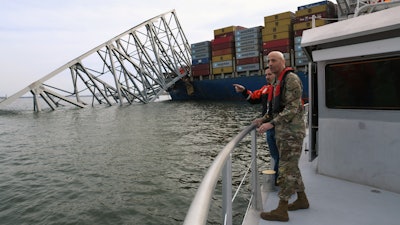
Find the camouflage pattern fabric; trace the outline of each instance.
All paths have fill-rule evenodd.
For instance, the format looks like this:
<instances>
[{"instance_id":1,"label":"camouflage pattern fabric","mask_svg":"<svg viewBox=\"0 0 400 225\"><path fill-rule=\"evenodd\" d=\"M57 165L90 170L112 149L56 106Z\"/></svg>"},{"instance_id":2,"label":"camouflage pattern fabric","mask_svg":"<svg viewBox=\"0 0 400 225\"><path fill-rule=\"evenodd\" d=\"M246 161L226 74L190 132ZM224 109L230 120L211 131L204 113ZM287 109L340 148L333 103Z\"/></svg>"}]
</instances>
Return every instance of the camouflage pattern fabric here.
<instances>
[{"instance_id":1,"label":"camouflage pattern fabric","mask_svg":"<svg viewBox=\"0 0 400 225\"><path fill-rule=\"evenodd\" d=\"M280 188L278 195L281 199L287 201L294 193L299 192L303 192L305 188L303 183L301 174L298 165L302 149L302 139L281 140L277 139L277 143L279 151L280 156L279 169L279 174L277 182Z\"/></svg>"},{"instance_id":2,"label":"camouflage pattern fabric","mask_svg":"<svg viewBox=\"0 0 400 225\"><path fill-rule=\"evenodd\" d=\"M304 191L304 186L298 164L302 149L302 145L305 134L305 123L303 115L303 106L301 101L302 91L302 86L301 81L297 75L293 73L289 73L286 77L284 87L281 94L282 98L281 100L284 108L281 112L273 116L273 121L275 125L275 134L280 156L279 171L278 183L280 187L279 196L282 200L288 200L291 195L299 191Z\"/></svg>"}]
</instances>

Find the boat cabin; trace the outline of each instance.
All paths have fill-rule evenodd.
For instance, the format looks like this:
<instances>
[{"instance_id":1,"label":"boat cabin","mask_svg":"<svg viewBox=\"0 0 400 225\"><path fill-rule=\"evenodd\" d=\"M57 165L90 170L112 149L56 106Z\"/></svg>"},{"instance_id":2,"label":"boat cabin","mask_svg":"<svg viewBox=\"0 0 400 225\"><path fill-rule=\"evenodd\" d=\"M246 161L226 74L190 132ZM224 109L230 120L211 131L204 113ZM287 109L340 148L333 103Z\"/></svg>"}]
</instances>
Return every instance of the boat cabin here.
<instances>
[{"instance_id":1,"label":"boat cabin","mask_svg":"<svg viewBox=\"0 0 400 225\"><path fill-rule=\"evenodd\" d=\"M321 174L379 188L393 192L400 193L400 12L400 6L392 8L304 31L301 46L313 63L309 64L310 75L309 82L311 100L309 112L309 149L313 157L318 156L317 171Z\"/></svg>"}]
</instances>

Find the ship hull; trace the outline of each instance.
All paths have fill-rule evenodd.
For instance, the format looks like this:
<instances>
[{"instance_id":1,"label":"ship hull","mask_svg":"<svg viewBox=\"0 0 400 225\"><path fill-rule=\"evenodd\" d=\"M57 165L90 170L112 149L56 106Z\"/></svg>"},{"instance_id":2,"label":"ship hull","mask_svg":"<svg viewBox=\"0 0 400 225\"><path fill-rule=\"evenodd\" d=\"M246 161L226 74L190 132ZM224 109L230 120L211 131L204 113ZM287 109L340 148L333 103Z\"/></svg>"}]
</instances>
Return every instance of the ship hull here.
<instances>
[{"instance_id":1,"label":"ship hull","mask_svg":"<svg viewBox=\"0 0 400 225\"><path fill-rule=\"evenodd\" d=\"M264 75L256 75L254 76L247 76L230 78L199 80L187 81L181 80L176 83L169 91L170 96L172 101L193 100L200 100L223 101L236 101L245 100L240 93L236 93L233 84L240 84L252 91L260 89L264 85L266 84L266 79ZM307 74L300 72L296 72L300 78L302 82L303 86L303 98L306 103L308 99L308 78Z\"/></svg>"},{"instance_id":2,"label":"ship hull","mask_svg":"<svg viewBox=\"0 0 400 225\"><path fill-rule=\"evenodd\" d=\"M266 80L265 76L252 76L248 77L242 77L228 78L208 80L200 80L188 81L186 82L182 80L178 81L175 85L169 92L170 96L173 101L182 100L208 100L225 101L229 101L244 100L243 96L239 93L236 93L233 84L240 84L244 86L250 90L255 90L259 89L266 84ZM191 92L191 88L193 88L193 92Z\"/></svg>"}]
</instances>

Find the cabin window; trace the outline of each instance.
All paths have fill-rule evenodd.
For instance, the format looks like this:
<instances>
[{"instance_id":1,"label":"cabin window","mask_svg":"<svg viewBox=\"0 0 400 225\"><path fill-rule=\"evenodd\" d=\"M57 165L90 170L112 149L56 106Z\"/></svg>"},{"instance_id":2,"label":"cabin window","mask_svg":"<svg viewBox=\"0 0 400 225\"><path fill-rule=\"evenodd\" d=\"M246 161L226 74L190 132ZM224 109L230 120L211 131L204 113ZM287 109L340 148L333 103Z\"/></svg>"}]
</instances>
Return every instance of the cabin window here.
<instances>
[{"instance_id":1,"label":"cabin window","mask_svg":"<svg viewBox=\"0 0 400 225\"><path fill-rule=\"evenodd\" d=\"M400 110L400 57L392 57L390 58L334 64L327 65L325 68L326 88L326 103L328 108L370 109L385 109L389 110L393 109Z\"/></svg>"}]
</instances>

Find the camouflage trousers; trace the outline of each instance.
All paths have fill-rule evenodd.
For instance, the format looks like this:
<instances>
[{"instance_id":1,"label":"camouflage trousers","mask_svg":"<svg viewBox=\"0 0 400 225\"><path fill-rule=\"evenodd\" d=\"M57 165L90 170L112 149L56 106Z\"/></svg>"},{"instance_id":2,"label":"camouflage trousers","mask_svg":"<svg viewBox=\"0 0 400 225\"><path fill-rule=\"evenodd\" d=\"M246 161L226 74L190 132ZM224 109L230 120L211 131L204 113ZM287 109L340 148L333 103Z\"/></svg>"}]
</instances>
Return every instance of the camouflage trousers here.
<instances>
[{"instance_id":1,"label":"camouflage trousers","mask_svg":"<svg viewBox=\"0 0 400 225\"><path fill-rule=\"evenodd\" d=\"M278 184L280 188L278 195L281 200L287 201L293 194L297 192L301 192L305 189L301 174L298 165L302 150L303 137L302 139L280 140L276 139L280 156L279 169Z\"/></svg>"}]
</instances>

